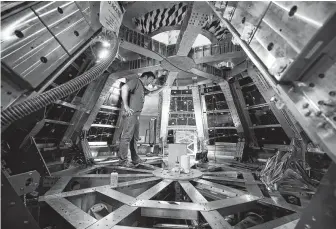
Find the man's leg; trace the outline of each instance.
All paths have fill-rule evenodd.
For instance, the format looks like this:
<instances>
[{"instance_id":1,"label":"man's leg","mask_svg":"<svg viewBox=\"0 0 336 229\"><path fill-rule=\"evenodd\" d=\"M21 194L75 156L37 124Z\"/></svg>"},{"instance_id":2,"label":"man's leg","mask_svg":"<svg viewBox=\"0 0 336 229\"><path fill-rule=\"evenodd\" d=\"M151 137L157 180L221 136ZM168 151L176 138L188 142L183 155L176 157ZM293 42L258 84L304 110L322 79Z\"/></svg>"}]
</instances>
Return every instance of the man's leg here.
<instances>
[{"instance_id":1,"label":"man's leg","mask_svg":"<svg viewBox=\"0 0 336 229\"><path fill-rule=\"evenodd\" d=\"M119 152L118 157L119 155L120 160L126 162L127 160L128 149L130 148L130 143L134 136L134 133L136 121L137 120L136 116L129 116L124 119L123 127L121 136L120 141Z\"/></svg>"},{"instance_id":2,"label":"man's leg","mask_svg":"<svg viewBox=\"0 0 336 229\"><path fill-rule=\"evenodd\" d=\"M130 144L130 148L132 161L134 164L138 164L146 161L141 159L138 155L138 151L137 142L139 139L139 115L136 120L136 122L134 128L134 136L131 140Z\"/></svg>"}]
</instances>

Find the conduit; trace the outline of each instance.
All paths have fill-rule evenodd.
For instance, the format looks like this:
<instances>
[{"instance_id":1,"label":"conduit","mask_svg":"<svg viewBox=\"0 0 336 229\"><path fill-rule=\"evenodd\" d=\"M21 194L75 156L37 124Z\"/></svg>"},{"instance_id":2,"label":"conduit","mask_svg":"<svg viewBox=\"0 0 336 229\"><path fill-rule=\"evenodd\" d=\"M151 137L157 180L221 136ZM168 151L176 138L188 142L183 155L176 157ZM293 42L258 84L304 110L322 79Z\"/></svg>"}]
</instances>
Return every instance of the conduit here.
<instances>
[{"instance_id":1,"label":"conduit","mask_svg":"<svg viewBox=\"0 0 336 229\"><path fill-rule=\"evenodd\" d=\"M2 112L1 121L1 125L4 127L9 125L15 121L20 119L42 108L79 90L90 83L96 79L111 65L115 58L119 45L119 41L115 34L111 43L109 51L109 55L106 59L89 70L76 78L45 92L41 94L26 100L18 104L11 106ZM96 42L97 40L92 41Z\"/></svg>"}]
</instances>

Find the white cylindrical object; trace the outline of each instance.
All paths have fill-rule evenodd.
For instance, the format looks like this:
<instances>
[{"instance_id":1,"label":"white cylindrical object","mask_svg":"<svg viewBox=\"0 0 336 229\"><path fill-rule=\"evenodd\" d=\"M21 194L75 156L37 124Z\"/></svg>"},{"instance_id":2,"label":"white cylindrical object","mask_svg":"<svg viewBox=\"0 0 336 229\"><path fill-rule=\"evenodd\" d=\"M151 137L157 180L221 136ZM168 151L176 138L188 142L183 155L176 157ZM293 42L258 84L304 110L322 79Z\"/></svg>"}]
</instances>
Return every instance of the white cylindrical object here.
<instances>
[{"instance_id":1,"label":"white cylindrical object","mask_svg":"<svg viewBox=\"0 0 336 229\"><path fill-rule=\"evenodd\" d=\"M118 173L114 172L112 174L111 172L110 181L110 186L113 187L117 187L118 185Z\"/></svg>"},{"instance_id":2,"label":"white cylindrical object","mask_svg":"<svg viewBox=\"0 0 336 229\"><path fill-rule=\"evenodd\" d=\"M181 157L181 161L180 166L183 170L185 173L189 173L190 171L190 156L188 155L182 155Z\"/></svg>"}]
</instances>

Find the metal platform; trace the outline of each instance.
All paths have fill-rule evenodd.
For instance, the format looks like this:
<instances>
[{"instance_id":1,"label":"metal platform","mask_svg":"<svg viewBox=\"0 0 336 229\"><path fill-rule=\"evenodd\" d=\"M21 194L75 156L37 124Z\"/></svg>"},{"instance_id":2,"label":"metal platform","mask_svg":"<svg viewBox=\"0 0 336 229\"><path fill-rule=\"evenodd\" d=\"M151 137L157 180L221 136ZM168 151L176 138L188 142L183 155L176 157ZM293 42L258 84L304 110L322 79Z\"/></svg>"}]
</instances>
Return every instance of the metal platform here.
<instances>
[{"instance_id":1,"label":"metal platform","mask_svg":"<svg viewBox=\"0 0 336 229\"><path fill-rule=\"evenodd\" d=\"M189 173L175 173L170 170L158 169L154 171L153 170L153 175L160 178L164 179L175 180L191 180L202 177L202 175L203 175L201 171L195 169L191 169Z\"/></svg>"},{"instance_id":2,"label":"metal platform","mask_svg":"<svg viewBox=\"0 0 336 229\"><path fill-rule=\"evenodd\" d=\"M58 217L62 217L70 225L75 228L134 228L142 218L164 218L172 220L185 219L200 223L207 223L213 229L229 229L234 227L226 220L225 216L242 212L250 211L262 205L277 209L282 209L289 213L285 216L259 225L259 228L266 228L274 222L277 226L298 220L301 207L287 203L281 196L273 197L271 193L271 198L264 196L251 172L244 172L240 184L246 191L231 187L238 182L227 175L235 172L225 170L221 176L217 176L219 172L201 171L193 168L189 174L170 174L167 170L154 166L155 170L142 164L136 169L115 166L101 165L87 168L71 176L64 176L59 179L44 196L40 197L39 201L46 203L58 213ZM113 206L107 210L105 215L90 214L90 209L100 203ZM110 172L118 172L118 187L110 187ZM166 195L183 195L184 198L172 201L166 199ZM74 182L80 185L79 190L69 189ZM104 169L104 174L91 174ZM147 226L142 228L151 228Z\"/></svg>"}]
</instances>

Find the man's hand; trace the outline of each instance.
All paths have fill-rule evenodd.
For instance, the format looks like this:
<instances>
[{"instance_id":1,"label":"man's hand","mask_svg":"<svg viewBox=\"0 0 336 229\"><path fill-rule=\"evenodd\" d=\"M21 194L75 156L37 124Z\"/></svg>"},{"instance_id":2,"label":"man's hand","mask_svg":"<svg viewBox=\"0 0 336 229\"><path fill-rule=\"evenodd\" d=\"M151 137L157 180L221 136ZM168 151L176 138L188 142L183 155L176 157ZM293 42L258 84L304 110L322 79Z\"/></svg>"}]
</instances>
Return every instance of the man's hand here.
<instances>
[{"instance_id":1,"label":"man's hand","mask_svg":"<svg viewBox=\"0 0 336 229\"><path fill-rule=\"evenodd\" d=\"M134 111L127 106L126 108L126 106L124 107L126 115L129 116L133 115Z\"/></svg>"}]
</instances>

